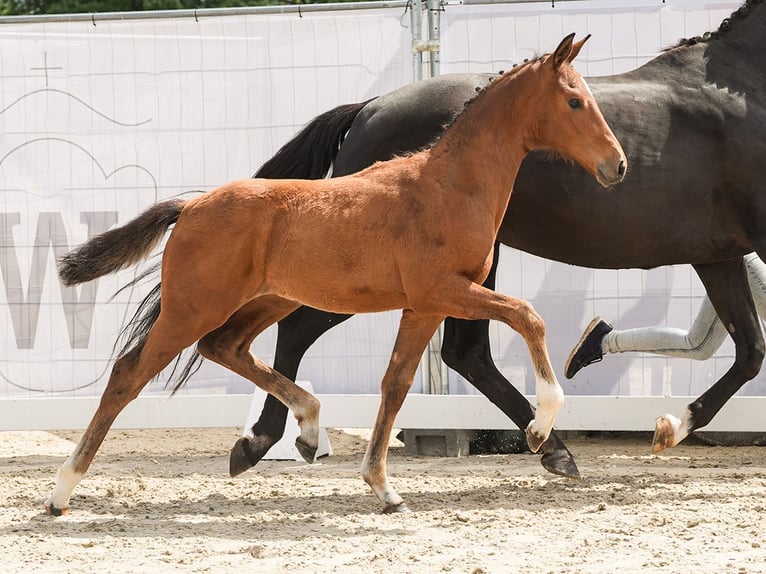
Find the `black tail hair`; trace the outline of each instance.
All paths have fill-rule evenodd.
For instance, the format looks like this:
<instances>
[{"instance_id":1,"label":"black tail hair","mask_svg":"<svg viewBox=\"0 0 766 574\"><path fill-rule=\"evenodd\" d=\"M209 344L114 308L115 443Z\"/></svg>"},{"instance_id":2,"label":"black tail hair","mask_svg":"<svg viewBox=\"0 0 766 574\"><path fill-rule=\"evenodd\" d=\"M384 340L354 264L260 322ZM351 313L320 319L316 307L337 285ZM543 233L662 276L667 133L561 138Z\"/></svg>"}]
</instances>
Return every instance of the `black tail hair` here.
<instances>
[{"instance_id":1,"label":"black tail hair","mask_svg":"<svg viewBox=\"0 0 766 574\"><path fill-rule=\"evenodd\" d=\"M64 285L70 286L89 281L133 265L146 258L163 237L167 230L180 216L185 200L173 199L155 205L125 225L105 232L94 237L84 244L67 253L59 262L59 276Z\"/></svg>"},{"instance_id":2,"label":"black tail hair","mask_svg":"<svg viewBox=\"0 0 766 574\"><path fill-rule=\"evenodd\" d=\"M359 103L340 105L316 117L310 122L293 138L279 149L274 156L265 162L252 177L256 178L283 179L320 179L326 176L351 125L358 114L371 100Z\"/></svg>"}]
</instances>

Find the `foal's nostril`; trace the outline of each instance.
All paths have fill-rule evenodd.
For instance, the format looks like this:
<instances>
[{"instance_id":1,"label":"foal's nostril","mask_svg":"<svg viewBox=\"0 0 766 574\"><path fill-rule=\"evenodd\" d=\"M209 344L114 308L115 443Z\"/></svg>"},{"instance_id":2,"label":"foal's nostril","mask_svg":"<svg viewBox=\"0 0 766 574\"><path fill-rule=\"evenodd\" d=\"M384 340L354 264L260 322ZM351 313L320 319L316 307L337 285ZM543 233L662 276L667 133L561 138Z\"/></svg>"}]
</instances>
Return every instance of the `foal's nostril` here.
<instances>
[{"instance_id":1,"label":"foal's nostril","mask_svg":"<svg viewBox=\"0 0 766 574\"><path fill-rule=\"evenodd\" d=\"M622 178L625 174L626 170L625 161L621 160L618 166L618 175Z\"/></svg>"}]
</instances>

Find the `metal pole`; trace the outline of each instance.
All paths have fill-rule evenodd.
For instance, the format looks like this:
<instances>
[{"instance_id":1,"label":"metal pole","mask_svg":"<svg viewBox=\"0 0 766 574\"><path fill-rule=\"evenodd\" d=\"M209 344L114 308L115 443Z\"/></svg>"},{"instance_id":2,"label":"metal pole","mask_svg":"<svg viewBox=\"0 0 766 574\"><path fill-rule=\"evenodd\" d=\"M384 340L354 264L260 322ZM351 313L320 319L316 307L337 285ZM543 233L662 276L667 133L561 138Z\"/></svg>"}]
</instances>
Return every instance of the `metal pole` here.
<instances>
[{"instance_id":1,"label":"metal pole","mask_svg":"<svg viewBox=\"0 0 766 574\"><path fill-rule=\"evenodd\" d=\"M413 81L419 81L423 79L423 50L424 46L422 30L422 16L423 4L422 0L410 0L410 17L411 39L411 47L413 58ZM420 362L422 380L421 391L424 394L433 394L432 386L431 351L431 343L430 341Z\"/></svg>"},{"instance_id":2,"label":"metal pole","mask_svg":"<svg viewBox=\"0 0 766 574\"><path fill-rule=\"evenodd\" d=\"M418 81L423 79L422 28L422 0L410 0L410 18L412 42L413 66L413 80Z\"/></svg>"},{"instance_id":3,"label":"metal pole","mask_svg":"<svg viewBox=\"0 0 766 574\"><path fill-rule=\"evenodd\" d=\"M428 42L430 55L429 60L430 77L435 77L439 75L440 49L440 4L441 0L426 0L428 12L427 18L428 24Z\"/></svg>"},{"instance_id":4,"label":"metal pole","mask_svg":"<svg viewBox=\"0 0 766 574\"><path fill-rule=\"evenodd\" d=\"M414 80L420 80L423 76L423 52L429 52L429 77L433 78L439 75L440 31L441 0L411 0L411 7L413 64L415 68ZM429 343L421 363L422 367L422 392L430 394L449 394L449 370L441 357L441 345L444 329L442 323ZM423 40L422 27L422 11L424 7L424 3L427 10L427 38Z\"/></svg>"}]
</instances>

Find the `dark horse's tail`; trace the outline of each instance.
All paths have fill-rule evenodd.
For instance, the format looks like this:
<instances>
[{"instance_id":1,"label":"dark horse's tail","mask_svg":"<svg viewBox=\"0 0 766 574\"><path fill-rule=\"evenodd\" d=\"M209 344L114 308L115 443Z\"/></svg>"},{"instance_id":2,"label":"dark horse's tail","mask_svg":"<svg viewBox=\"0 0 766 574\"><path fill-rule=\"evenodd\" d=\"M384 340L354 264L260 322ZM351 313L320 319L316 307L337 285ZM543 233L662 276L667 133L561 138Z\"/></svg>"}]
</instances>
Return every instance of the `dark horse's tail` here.
<instances>
[{"instance_id":1,"label":"dark horse's tail","mask_svg":"<svg viewBox=\"0 0 766 574\"><path fill-rule=\"evenodd\" d=\"M370 100L366 102L338 106L316 117L303 128L295 137L280 148L273 157L263 164L253 177L275 179L319 179L326 176L353 121L361 110ZM158 283L142 301L132 318L122 331L118 341L119 348L118 355L124 354L142 343L160 313L161 287ZM115 254L111 268L93 275L91 278L119 269L135 262L151 250L155 243L138 253L138 248L129 254ZM177 391L201 365L202 358L195 350L175 378L173 392ZM122 289L127 288L144 279L151 270L138 277ZM171 374L172 380L180 365L180 355ZM167 226L175 221L168 219ZM80 282L75 279L68 284Z\"/></svg>"},{"instance_id":2,"label":"dark horse's tail","mask_svg":"<svg viewBox=\"0 0 766 574\"><path fill-rule=\"evenodd\" d=\"M371 100L359 103L340 105L316 117L309 123L292 139L281 147L272 158L265 162L254 175L255 178L283 179L321 179L327 174L352 123L358 114Z\"/></svg>"},{"instance_id":3,"label":"dark horse's tail","mask_svg":"<svg viewBox=\"0 0 766 574\"><path fill-rule=\"evenodd\" d=\"M59 275L63 284L69 286L89 281L133 265L146 258L163 237L169 227L178 219L185 201L178 199L173 199L155 205L125 225L105 232L94 237L84 244L68 253L59 261Z\"/></svg>"}]
</instances>

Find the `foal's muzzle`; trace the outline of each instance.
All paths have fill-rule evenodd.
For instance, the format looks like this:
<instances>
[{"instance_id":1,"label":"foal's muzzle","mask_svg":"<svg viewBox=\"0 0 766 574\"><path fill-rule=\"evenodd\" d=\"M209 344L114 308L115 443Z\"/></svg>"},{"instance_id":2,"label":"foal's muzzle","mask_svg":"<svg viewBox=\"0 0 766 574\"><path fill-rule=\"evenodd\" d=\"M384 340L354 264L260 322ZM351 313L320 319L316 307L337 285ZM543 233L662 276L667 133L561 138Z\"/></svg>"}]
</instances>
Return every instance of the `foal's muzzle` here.
<instances>
[{"instance_id":1,"label":"foal's muzzle","mask_svg":"<svg viewBox=\"0 0 766 574\"><path fill-rule=\"evenodd\" d=\"M596 178L599 183L604 187L609 187L621 182L623 180L627 170L627 162L623 157L616 162L604 162L598 166Z\"/></svg>"}]
</instances>

